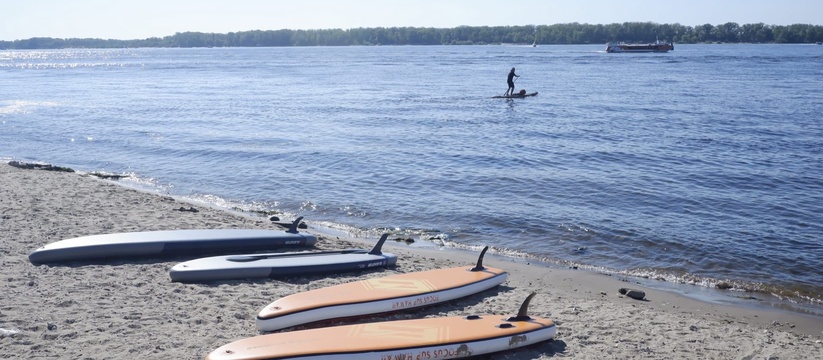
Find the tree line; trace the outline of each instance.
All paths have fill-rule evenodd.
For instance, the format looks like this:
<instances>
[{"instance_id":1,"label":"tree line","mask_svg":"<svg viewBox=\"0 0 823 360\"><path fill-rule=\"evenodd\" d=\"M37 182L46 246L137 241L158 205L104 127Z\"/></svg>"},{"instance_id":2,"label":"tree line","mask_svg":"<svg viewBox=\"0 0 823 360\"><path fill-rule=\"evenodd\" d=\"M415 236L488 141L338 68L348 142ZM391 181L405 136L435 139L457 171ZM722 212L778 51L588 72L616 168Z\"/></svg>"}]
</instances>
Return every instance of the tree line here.
<instances>
[{"instance_id":1,"label":"tree line","mask_svg":"<svg viewBox=\"0 0 823 360\"><path fill-rule=\"evenodd\" d=\"M40 37L13 41L0 41L0 49L115 48L158 47L266 47L301 46L413 45L479 45L512 43L517 44L603 44L607 42L653 42L657 40L678 43L823 43L823 26L806 24L780 25L768 25L761 23L740 25L733 22L716 25L685 26L680 24L661 24L650 22L625 22L601 25L573 23L548 25L503 26L462 26L454 28L428 28L406 27L299 30L256 30L221 34L217 33L185 32L160 38L156 37L134 40L59 38Z\"/></svg>"}]
</instances>

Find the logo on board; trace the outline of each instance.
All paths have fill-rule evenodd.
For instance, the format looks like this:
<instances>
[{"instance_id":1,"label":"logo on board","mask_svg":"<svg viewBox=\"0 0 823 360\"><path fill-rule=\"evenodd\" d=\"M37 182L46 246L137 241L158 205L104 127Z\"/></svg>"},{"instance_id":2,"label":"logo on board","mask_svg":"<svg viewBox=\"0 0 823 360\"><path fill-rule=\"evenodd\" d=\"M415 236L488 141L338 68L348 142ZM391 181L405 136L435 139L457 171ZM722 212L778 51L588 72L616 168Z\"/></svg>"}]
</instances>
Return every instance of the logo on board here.
<instances>
[{"instance_id":1,"label":"logo on board","mask_svg":"<svg viewBox=\"0 0 823 360\"><path fill-rule=\"evenodd\" d=\"M427 280L405 279L395 279L378 278L374 279L369 279L361 282L367 290L387 290L404 291L412 293L419 293L437 290L437 288Z\"/></svg>"}]
</instances>

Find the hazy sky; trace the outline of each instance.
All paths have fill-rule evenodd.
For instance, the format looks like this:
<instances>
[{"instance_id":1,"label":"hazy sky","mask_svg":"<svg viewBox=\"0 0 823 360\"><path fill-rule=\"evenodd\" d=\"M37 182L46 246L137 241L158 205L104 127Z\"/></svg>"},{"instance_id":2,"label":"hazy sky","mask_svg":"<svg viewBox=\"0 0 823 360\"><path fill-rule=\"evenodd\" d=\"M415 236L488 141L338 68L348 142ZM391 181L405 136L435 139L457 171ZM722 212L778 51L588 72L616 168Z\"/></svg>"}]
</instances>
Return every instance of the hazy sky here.
<instances>
[{"instance_id":1,"label":"hazy sky","mask_svg":"<svg viewBox=\"0 0 823 360\"><path fill-rule=\"evenodd\" d=\"M722 24L727 22L784 25L799 23L823 25L823 0L500 0L232 0L0 0L0 40L14 40L35 37L120 39L126 40L168 36L178 32L192 31L222 33L253 30L350 28L365 27L435 27L519 25L545 25L574 22L594 24L603 24L633 21L665 23L679 23L683 25Z\"/></svg>"}]
</instances>

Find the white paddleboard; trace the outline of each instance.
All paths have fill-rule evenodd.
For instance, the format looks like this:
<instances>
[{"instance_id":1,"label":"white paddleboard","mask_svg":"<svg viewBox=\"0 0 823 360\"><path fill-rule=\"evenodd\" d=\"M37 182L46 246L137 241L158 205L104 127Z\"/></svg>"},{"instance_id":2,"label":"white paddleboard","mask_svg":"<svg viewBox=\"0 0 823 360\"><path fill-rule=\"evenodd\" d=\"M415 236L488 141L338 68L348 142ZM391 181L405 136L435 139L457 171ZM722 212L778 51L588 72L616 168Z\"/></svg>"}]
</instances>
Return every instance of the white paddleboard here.
<instances>
[{"instance_id":1,"label":"white paddleboard","mask_svg":"<svg viewBox=\"0 0 823 360\"><path fill-rule=\"evenodd\" d=\"M396 255L380 251L382 246L388 236L384 234L372 250L358 249L334 251L305 252L219 256L196 259L177 264L169 271L172 282L204 282L222 280L277 277L282 276L341 272L377 268L383 268L394 265L397 259Z\"/></svg>"},{"instance_id":2,"label":"white paddleboard","mask_svg":"<svg viewBox=\"0 0 823 360\"><path fill-rule=\"evenodd\" d=\"M29 260L34 264L111 259L165 256L198 253L225 253L229 251L250 251L271 250L283 247L300 246L313 246L317 240L314 235L297 232L296 228L302 218L298 218L290 230L224 229L173 230L107 234L86 236L58 241L38 248L29 255Z\"/></svg>"}]
</instances>

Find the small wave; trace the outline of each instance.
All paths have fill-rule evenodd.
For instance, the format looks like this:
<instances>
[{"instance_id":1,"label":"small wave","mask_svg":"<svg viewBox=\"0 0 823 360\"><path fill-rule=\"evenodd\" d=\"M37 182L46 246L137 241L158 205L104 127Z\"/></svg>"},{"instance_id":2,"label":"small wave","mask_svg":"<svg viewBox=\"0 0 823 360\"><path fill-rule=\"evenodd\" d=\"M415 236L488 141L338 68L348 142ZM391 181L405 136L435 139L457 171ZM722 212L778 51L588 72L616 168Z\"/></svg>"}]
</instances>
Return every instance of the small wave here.
<instances>
[{"instance_id":1,"label":"small wave","mask_svg":"<svg viewBox=\"0 0 823 360\"><path fill-rule=\"evenodd\" d=\"M726 296L748 300L755 300L771 306L789 309L795 311L801 311L819 316L823 314L820 308L823 304L823 298L810 287L788 287L778 284L773 284L735 279L720 279L692 274L678 274L658 269L632 269L617 271L612 273L639 278L677 284L696 286L708 289L731 292Z\"/></svg>"},{"instance_id":2,"label":"small wave","mask_svg":"<svg viewBox=\"0 0 823 360\"><path fill-rule=\"evenodd\" d=\"M149 177L144 177L132 172L130 173L122 173L123 177L119 183L126 186L139 189L141 190L159 193L168 193L171 186L169 185L161 185L157 179Z\"/></svg>"},{"instance_id":3,"label":"small wave","mask_svg":"<svg viewBox=\"0 0 823 360\"><path fill-rule=\"evenodd\" d=\"M19 63L15 64L4 64L0 65L0 68L24 70L40 70L63 69L93 68L112 68L129 66L129 64L121 63Z\"/></svg>"},{"instance_id":4,"label":"small wave","mask_svg":"<svg viewBox=\"0 0 823 360\"><path fill-rule=\"evenodd\" d=\"M570 260L546 256L538 256L527 252L508 248L491 246L488 254L493 254L523 262L550 267L566 268L582 270L609 275L615 275L634 278L638 281L654 281L643 284L652 288L658 288L670 290L675 284L674 290L688 296L695 292L684 288L677 288L676 286L695 286L711 291L718 291L715 295L709 297L701 296L701 300L731 302L749 300L757 301L761 305L774 307L821 316L823 312L820 308L823 304L823 297L811 287L788 287L777 284L771 284L733 279L721 279L683 272L674 272L662 269L616 269ZM451 248L465 250L480 250L478 246L446 241L442 245Z\"/></svg>"},{"instance_id":5,"label":"small wave","mask_svg":"<svg viewBox=\"0 0 823 360\"><path fill-rule=\"evenodd\" d=\"M26 114L39 107L50 107L59 106L59 103L54 102L42 101L14 100L9 101L0 101L0 114L6 115L15 114Z\"/></svg>"}]
</instances>

